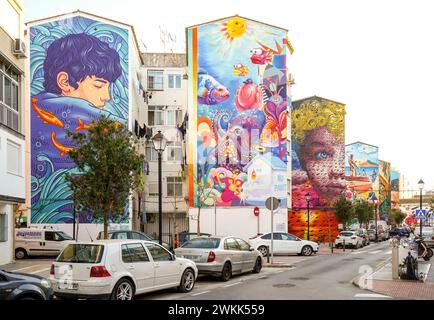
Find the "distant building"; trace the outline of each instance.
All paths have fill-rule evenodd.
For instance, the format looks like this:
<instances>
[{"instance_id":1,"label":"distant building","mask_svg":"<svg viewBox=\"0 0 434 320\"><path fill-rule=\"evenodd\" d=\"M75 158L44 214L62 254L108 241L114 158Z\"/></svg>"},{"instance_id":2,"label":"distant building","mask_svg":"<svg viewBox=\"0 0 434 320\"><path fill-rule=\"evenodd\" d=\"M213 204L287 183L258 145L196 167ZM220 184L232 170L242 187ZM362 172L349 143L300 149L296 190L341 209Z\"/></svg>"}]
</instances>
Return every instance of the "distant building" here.
<instances>
[{"instance_id":1,"label":"distant building","mask_svg":"<svg viewBox=\"0 0 434 320\"><path fill-rule=\"evenodd\" d=\"M25 199L26 195L25 180L25 142L24 129L26 120L24 103L25 99L25 67L27 52L24 41L24 31L22 1L12 0L0 0L0 131L0 265L11 262L14 258L14 237L15 215L21 208L25 214Z\"/></svg>"}]
</instances>

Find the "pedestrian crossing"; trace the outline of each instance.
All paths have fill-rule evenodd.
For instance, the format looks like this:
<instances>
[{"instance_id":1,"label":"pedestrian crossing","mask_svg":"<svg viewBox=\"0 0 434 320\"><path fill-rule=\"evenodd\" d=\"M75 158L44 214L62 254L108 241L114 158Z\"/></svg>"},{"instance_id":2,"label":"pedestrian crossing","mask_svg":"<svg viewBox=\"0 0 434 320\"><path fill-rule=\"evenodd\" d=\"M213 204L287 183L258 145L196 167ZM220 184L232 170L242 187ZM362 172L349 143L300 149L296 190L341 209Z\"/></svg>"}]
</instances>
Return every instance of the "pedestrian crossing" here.
<instances>
[{"instance_id":1,"label":"pedestrian crossing","mask_svg":"<svg viewBox=\"0 0 434 320\"><path fill-rule=\"evenodd\" d=\"M390 250L375 250L371 251L364 250L360 251L354 251L350 253L351 255L368 254L374 255L377 254L382 253L387 255L392 254L392 251Z\"/></svg>"}]
</instances>

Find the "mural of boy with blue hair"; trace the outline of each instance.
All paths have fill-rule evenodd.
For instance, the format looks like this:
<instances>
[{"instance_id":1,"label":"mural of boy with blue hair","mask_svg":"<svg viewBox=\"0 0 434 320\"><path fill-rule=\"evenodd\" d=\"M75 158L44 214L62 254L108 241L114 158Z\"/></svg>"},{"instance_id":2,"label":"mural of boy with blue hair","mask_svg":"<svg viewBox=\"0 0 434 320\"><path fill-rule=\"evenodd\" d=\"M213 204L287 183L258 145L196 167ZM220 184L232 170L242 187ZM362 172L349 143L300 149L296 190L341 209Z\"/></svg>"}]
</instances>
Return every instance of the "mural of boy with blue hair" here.
<instances>
[{"instance_id":1,"label":"mural of boy with blue hair","mask_svg":"<svg viewBox=\"0 0 434 320\"><path fill-rule=\"evenodd\" d=\"M82 33L68 35L52 42L48 48L44 64L44 91L32 97L32 175L39 176L44 175L45 167L36 158L38 154L43 154L50 158L55 168L71 168L75 166L67 156L68 151L73 148L65 130L79 131L88 129L89 123L98 118L106 103L111 100L110 89L110 84L117 80L122 73L119 54L106 43L91 35Z\"/></svg>"}]
</instances>

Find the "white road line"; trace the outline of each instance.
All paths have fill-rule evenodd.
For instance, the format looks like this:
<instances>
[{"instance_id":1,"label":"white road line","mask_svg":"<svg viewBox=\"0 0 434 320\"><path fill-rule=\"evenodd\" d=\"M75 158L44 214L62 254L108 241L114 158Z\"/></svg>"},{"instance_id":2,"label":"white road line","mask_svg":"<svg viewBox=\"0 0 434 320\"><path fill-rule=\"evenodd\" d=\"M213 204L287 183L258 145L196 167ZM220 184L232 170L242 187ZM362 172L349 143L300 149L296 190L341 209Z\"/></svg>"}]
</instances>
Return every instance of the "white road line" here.
<instances>
[{"instance_id":1,"label":"white road line","mask_svg":"<svg viewBox=\"0 0 434 320\"><path fill-rule=\"evenodd\" d=\"M355 252L351 252L350 254L354 254L355 255L365 253L368 251L353 251Z\"/></svg>"},{"instance_id":2,"label":"white road line","mask_svg":"<svg viewBox=\"0 0 434 320\"><path fill-rule=\"evenodd\" d=\"M204 294L210 292L210 290L206 290L208 291L204 291L199 293L191 294L191 296L196 296Z\"/></svg>"},{"instance_id":3,"label":"white road line","mask_svg":"<svg viewBox=\"0 0 434 320\"><path fill-rule=\"evenodd\" d=\"M370 294L358 293L357 295L356 293L354 297L359 298L392 298L392 297L384 295L378 294Z\"/></svg>"},{"instance_id":4,"label":"white road line","mask_svg":"<svg viewBox=\"0 0 434 320\"><path fill-rule=\"evenodd\" d=\"M392 251L391 250L384 253L387 254L389 254L387 255L392 254Z\"/></svg>"},{"instance_id":5,"label":"white road line","mask_svg":"<svg viewBox=\"0 0 434 320\"><path fill-rule=\"evenodd\" d=\"M382 252L382 250L377 250L369 252L371 254L376 254Z\"/></svg>"},{"instance_id":6,"label":"white road line","mask_svg":"<svg viewBox=\"0 0 434 320\"><path fill-rule=\"evenodd\" d=\"M49 268L47 268L40 270L32 272L29 274L34 274L41 273L47 271L51 269L51 267Z\"/></svg>"},{"instance_id":7,"label":"white road line","mask_svg":"<svg viewBox=\"0 0 434 320\"><path fill-rule=\"evenodd\" d=\"M234 286L243 283L241 282L238 282L230 284L222 286L226 288L227 287L229 287Z\"/></svg>"},{"instance_id":8,"label":"white road line","mask_svg":"<svg viewBox=\"0 0 434 320\"><path fill-rule=\"evenodd\" d=\"M37 267L42 266L44 265L34 265L30 266L14 270L11 271L13 272L17 272L22 271L27 269L31 269Z\"/></svg>"}]
</instances>

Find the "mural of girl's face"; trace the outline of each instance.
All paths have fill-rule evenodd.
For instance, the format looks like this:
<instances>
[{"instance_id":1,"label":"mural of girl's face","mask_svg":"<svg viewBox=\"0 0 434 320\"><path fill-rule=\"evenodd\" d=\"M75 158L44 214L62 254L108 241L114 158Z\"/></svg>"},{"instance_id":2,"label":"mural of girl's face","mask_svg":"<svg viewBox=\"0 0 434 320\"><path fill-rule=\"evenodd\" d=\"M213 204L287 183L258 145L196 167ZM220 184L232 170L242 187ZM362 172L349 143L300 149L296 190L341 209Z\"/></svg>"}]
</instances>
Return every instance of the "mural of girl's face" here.
<instances>
[{"instance_id":1,"label":"mural of girl's face","mask_svg":"<svg viewBox=\"0 0 434 320\"><path fill-rule=\"evenodd\" d=\"M304 141L300 146L300 158L309 178L313 183L314 187L323 198L333 202L337 201L346 187L344 167L345 151L345 147L343 143L335 143L335 135L330 132L325 125L314 129L306 133Z\"/></svg>"}]
</instances>

